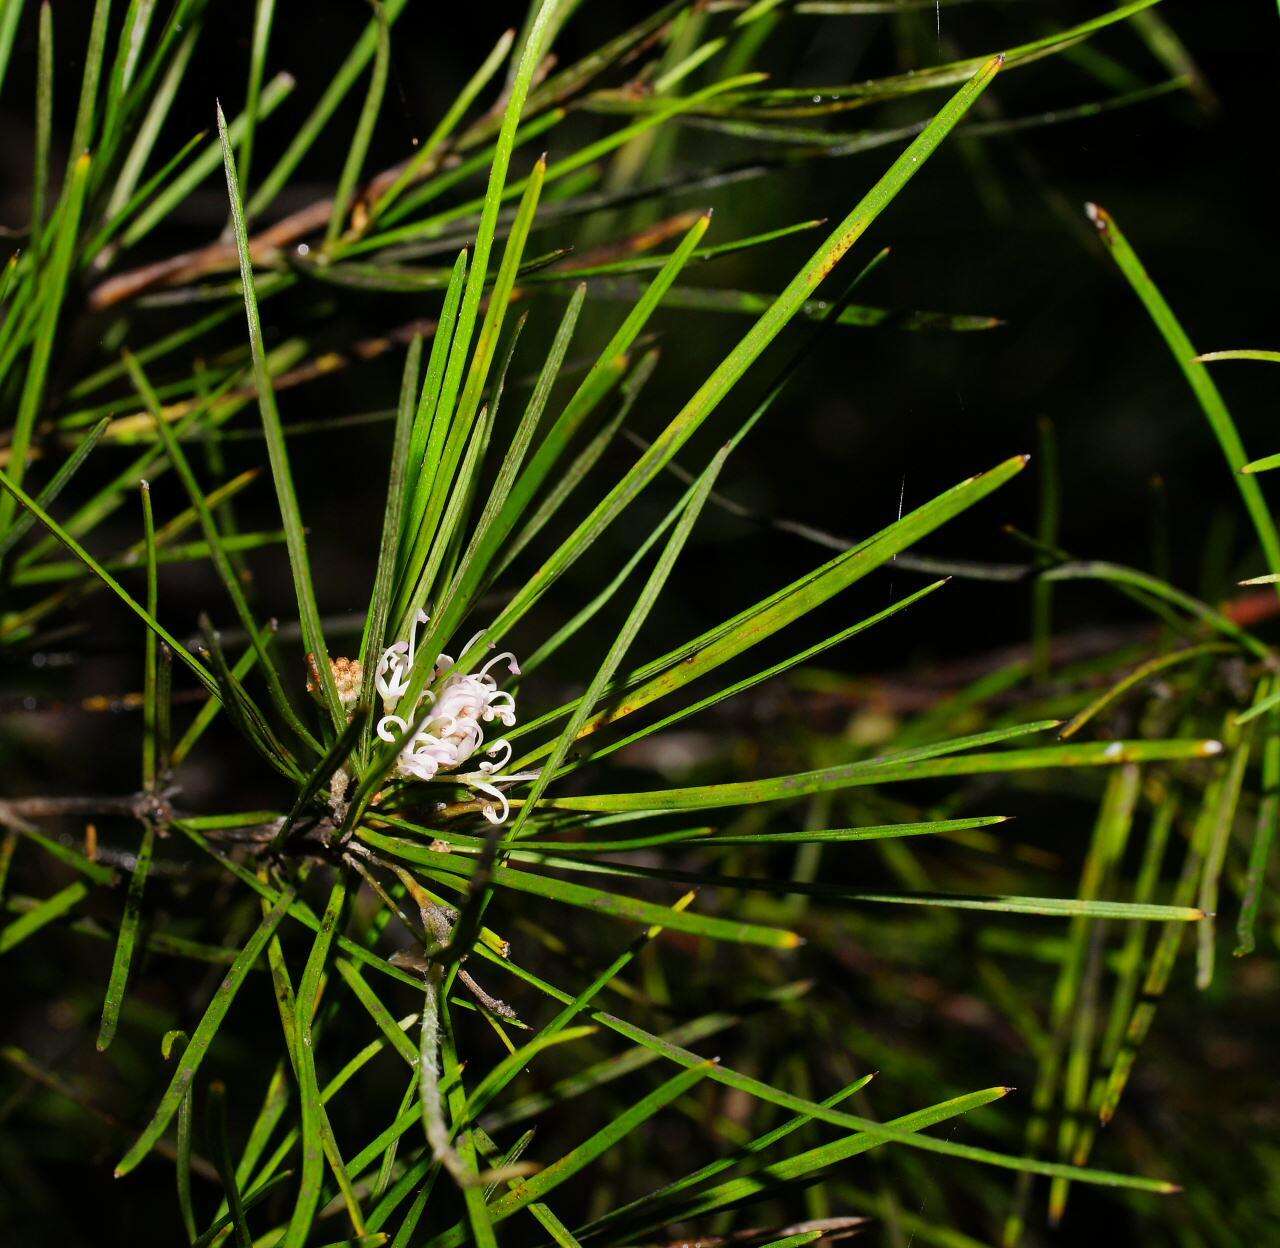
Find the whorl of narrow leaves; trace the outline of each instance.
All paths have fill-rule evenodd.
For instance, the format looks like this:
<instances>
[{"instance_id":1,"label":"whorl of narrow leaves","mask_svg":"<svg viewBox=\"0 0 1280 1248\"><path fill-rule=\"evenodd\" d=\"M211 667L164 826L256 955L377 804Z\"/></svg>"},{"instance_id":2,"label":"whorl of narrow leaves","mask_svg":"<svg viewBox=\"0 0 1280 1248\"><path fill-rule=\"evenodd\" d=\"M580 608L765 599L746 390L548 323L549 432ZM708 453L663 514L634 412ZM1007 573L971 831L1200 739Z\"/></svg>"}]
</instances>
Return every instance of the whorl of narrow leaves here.
<instances>
[{"instance_id":1,"label":"whorl of narrow leaves","mask_svg":"<svg viewBox=\"0 0 1280 1248\"><path fill-rule=\"evenodd\" d=\"M53 169L65 53L61 12L46 2L33 20L35 136L30 221L0 277L0 385L10 410L0 447L0 643L20 655L56 636L77 605L102 587L140 624L141 790L105 801L105 816L129 827L101 861L96 826L82 848L36 825L47 814L81 816L96 800L0 799L0 956L35 957L46 940L99 942L105 981L96 1043L124 1079L167 1069L132 1044L152 1032L133 985L154 958L183 1002L160 1047L168 1071L116 1168L122 1178L155 1153L174 1161L178 1215L192 1247L255 1243L457 1248L526 1213L558 1245L625 1246L685 1225L718 1235L746 1205L764 1248L795 1248L859 1228L862 1218L774 1226L766 1220L823 1180L921 1242L969 1243L953 1226L847 1184L848 1162L873 1149L904 1150L1015 1245L1035 1178L1049 1185L1049 1217L1061 1218L1076 1183L1126 1196L1177 1191L1145 1146L1090 1165L1099 1128L1116 1114L1190 928L1200 988L1219 971L1219 910L1238 899L1238 954L1251 952L1265 929L1280 782L1280 655L1246 610L1203 599L1161 576L1061 550L1056 442L1043 432L1039 522L1026 568L920 558L932 582L850 604L916 546L989 502L1029 458L1010 455L852 540L802 522L764 522L822 548L787 582L653 656L681 623L675 585L716 509L758 523L732 495L733 455L834 335L926 331L973 337L1002 323L984 312L897 312L851 301L887 251L871 255L834 298L820 288L953 134L1009 136L1203 87L1202 75L1154 5L1132 0L1073 26L1042 33L1011 17L1007 51L821 88L771 79L754 67L784 22L865 15L866 5L667 2L574 61L557 39L577 0L534 0L520 29L507 30L392 168L372 169L409 49L396 29L407 0L379 0L326 85L274 70L280 22L293 15L256 0L231 122L214 102L215 134L171 135L219 6L96 0L84 48L67 168ZM799 714L773 738L704 714L767 682L803 700L824 692L845 715L875 698L814 664L874 628L933 610L958 577L1033 584L1033 661L1015 660L894 720L880 741ZM853 968L884 1002L934 991L920 964L957 954L992 1006L990 1034L1015 1034L1036 1066L1029 1107L1014 1120L1004 1082L938 1098L960 1074L878 1038L863 1018L850 1037L830 989ZM811 215L715 234L706 199L810 162L906 143L775 295L704 279L824 226ZM1280 536L1255 476L1280 462L1250 457L1206 365L1232 359L1276 360L1266 349L1195 354L1185 332L1112 218L1090 206L1101 239L1175 356L1229 467L1270 572L1244 584L1280 579ZM1128 82L1120 62L1082 54L1084 40L1126 22L1170 78L1050 112L970 119L998 73L1072 53L1099 83ZM1098 581L1160 619L1167 632L1135 649L1056 669L1055 594ZM378 490L376 534L329 567L303 520L297 437L324 432L338 448L326 484L334 507ZM682 349L661 316L749 318L748 328L671 411L661 382ZM392 411L332 411L322 377L392 358L401 378ZM193 196L222 169L228 225L206 246L153 258ZM672 157L679 126L761 149L760 158L688 168ZM2 1061L37 1089L118 1128L98 1103L11 1045ZM393 418L387 463L371 480L352 480L342 441ZM956 87L949 100L853 133L827 124L875 105ZM183 642L183 603L160 591L171 564L197 564L201 643ZM293 598L274 621L253 570L283 543ZM237 508L257 475L269 471L281 527L241 526ZM334 299L378 308L365 337L335 346L328 338ZM790 333L798 343L761 398L739 403L743 379ZM982 810L1013 795L1040 800L1053 834ZM893 1074L874 1115L858 1068L880 1043ZM431 772L406 767L406 751L480 733ZM0 88L18 38L24 5L0 6ZM106 548L140 489L143 536L121 550ZM693 719L716 740L704 758L668 730ZM228 476L229 444L261 448L266 464ZM307 201L297 172L329 165L332 188ZM48 884L38 897L12 888L13 862ZM688 1006L709 972L726 998ZM275 808L242 811L239 780ZM181 509L150 484L172 469ZM1083 863L1070 896L1053 866ZM220 755L232 731L248 764ZM175 744L170 721L198 695ZM510 663L500 692L485 664Z\"/></svg>"}]
</instances>

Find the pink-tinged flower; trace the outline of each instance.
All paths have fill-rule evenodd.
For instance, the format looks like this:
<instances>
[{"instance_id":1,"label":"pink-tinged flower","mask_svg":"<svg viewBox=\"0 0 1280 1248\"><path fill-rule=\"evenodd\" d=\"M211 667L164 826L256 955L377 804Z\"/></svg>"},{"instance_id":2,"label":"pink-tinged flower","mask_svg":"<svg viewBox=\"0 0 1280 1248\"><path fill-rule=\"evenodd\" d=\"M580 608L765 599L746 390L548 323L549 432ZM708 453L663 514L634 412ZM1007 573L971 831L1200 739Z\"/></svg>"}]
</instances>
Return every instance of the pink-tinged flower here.
<instances>
[{"instance_id":1,"label":"pink-tinged flower","mask_svg":"<svg viewBox=\"0 0 1280 1248\"><path fill-rule=\"evenodd\" d=\"M431 781L442 774L492 799L481 807L487 820L498 825L508 818L509 802L497 784L530 778L526 775L500 775L512 756L511 744L501 737L485 745L485 726L495 721L507 728L516 723L514 695L499 689L491 670L505 663L509 674L519 675L519 665L511 651L490 657L480 669L469 673L457 671L452 656L441 653L434 667L435 680L442 681L436 694L425 690L410 708L400 704L408 690L418 642L418 629L430 620L421 610L408 639L396 642L384 651L375 673L375 687L383 699L384 715L376 727L379 738L391 744L409 732L425 701L430 711L402 746L396 765L396 774L408 781ZM476 754L501 754L499 760L485 759L470 770L461 770ZM462 650L465 654L482 634L476 633Z\"/></svg>"}]
</instances>

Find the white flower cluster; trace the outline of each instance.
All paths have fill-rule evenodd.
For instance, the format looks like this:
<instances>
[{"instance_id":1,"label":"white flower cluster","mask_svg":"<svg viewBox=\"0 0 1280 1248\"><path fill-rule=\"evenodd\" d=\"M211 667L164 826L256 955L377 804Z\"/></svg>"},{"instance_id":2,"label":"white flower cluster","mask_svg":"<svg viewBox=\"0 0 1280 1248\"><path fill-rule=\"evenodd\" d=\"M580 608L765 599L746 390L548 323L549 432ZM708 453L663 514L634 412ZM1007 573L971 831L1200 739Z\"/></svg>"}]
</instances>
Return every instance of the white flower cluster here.
<instances>
[{"instance_id":1,"label":"white flower cluster","mask_svg":"<svg viewBox=\"0 0 1280 1248\"><path fill-rule=\"evenodd\" d=\"M408 641L397 641L382 654L375 675L375 685L383 700L385 714L376 727L379 738L391 744L410 731L424 699L431 699L429 713L401 749L395 772L404 779L430 781L442 773L494 800L482 808L486 818L495 825L506 821L510 805L496 783L527 777L497 774L510 760L513 748L504 737L485 745L484 725L497 721L506 728L516 724L514 695L500 690L489 670L505 662L510 673L517 676L520 670L514 655L507 651L493 657L474 673L454 671L454 658L441 653L434 668L435 680L444 679L437 695L426 690L410 709L399 704L407 690L415 656L418 628L429 622L429 616L420 610ZM502 755L496 760L480 761L474 770L460 770L477 752ZM463 654L483 635L479 632L463 647Z\"/></svg>"}]
</instances>

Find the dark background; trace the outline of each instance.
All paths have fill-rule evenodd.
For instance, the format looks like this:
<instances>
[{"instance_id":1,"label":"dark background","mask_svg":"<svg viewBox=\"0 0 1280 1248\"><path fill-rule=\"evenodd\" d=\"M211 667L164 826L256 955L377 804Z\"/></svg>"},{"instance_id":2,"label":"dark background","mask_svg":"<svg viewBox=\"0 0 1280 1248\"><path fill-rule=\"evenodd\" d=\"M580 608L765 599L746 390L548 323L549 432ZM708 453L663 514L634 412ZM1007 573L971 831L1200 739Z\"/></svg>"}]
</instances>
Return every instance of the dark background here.
<instances>
[{"instance_id":1,"label":"dark background","mask_svg":"<svg viewBox=\"0 0 1280 1248\"><path fill-rule=\"evenodd\" d=\"M859 538L968 475L1035 446L1046 417L1058 433L1064 504L1061 543L1074 554L1152 566L1153 478L1162 482L1174 581L1214 595L1254 567L1233 482L1190 391L1128 285L1091 235L1082 204L1093 199L1112 211L1200 349L1279 346L1273 176L1278 17L1270 0L1223 5L1171 0L1160 7L1202 67L1219 104L1208 109L1181 95L1009 138L947 144L857 246L841 271L894 249L859 297L885 307L999 315L1003 328L968 335L845 329L832 336L730 463L720 485L753 508ZM764 60L780 85L856 81L954 55L985 53L1085 19L1105 5L1030 0L943 8L941 53L931 10L900 23L884 17L792 20ZM295 441L296 473L323 610L362 612L375 558L390 430L385 424ZM522 5L411 5L394 29L392 77L370 168L404 159ZM776 588L826 556L796 539L713 513L700 528L639 648L656 653ZM1030 610L1026 586L958 581L923 605L823 660L845 673L896 674L1026 640ZM13 759L0 781L28 794L79 785L114 792L133 785L138 727L132 716L71 716L53 711L11 719ZM888 149L788 170L714 195L672 199L668 209L714 205L713 242L817 216L842 217L893 158ZM355 0L280 4L268 71L288 68L300 81L294 95L260 130L254 167L265 171L368 19ZM70 666L7 662L3 692L65 700L137 687L141 652L133 623L100 595L85 612ZM634 417L642 433L659 431L750 324L749 319L670 310L655 317L664 359ZM212 127L215 96L231 112L241 104L252 5L236 2L207 36L157 152L169 153L195 130ZM1032 470L926 544L931 554L998 561L1025 557L1001 526L1035 526L1037 490ZM24 19L0 110L0 222L25 219L34 21ZM388 408L395 400L401 354L280 396L285 421ZM278 792L256 766L238 767L235 738L221 730L183 780L187 799L206 808L274 801ZM1007 72L989 94L1008 116L1069 106L1107 94L1077 67L1054 60ZM1253 457L1277 450L1276 372L1264 364L1229 364L1214 371ZM155 1165L155 1185L111 1189L103 1171L68 1165L66 1182L111 1199L124 1224L93 1234L67 1211L85 1242L139 1242L151 1199L169 1209L169 1175ZM337 345L435 310L433 299L339 295L323 311L322 335ZM816 245L817 234L699 269L692 281L777 291ZM225 223L224 190L216 177L130 260L137 263L209 240ZM282 211L324 193L337 175L360 102L357 89L277 207ZM681 459L694 466L750 409L798 339L790 334L755 367ZM181 636L203 608L231 622L208 569L170 569L162 582L162 614ZM59 137L68 139L89 5L56 5ZM805 641L900 596L919 577L896 571L873 579L804 627ZM591 594L597 565L579 567L513 641L526 654ZM622 27L642 6L594 0L569 25L559 45L567 61ZM664 481L603 541L600 565L615 567L670 504L675 486ZM1056 595L1062 630L1130 618L1103 589L1068 586ZM752 154L729 139L682 130L674 165L695 168ZM1095 44L1151 83L1165 75L1130 30L1107 30ZM252 558L267 607L284 616L291 596L283 551ZM836 123L847 131L916 119L942 99L934 94L911 103L849 113ZM562 302L538 299L514 371L533 372ZM294 292L263 307L273 341L310 322L313 294ZM72 380L94 355L109 319L81 318L56 380ZM622 316L621 304L590 300L571 355L600 344ZM577 650L583 675L618 617L606 613ZM99 537L105 550L137 537L138 517L123 512ZM245 523L271 524L273 505L267 485L245 497ZM21 1017L21 1037L55 1051L48 1018ZM260 444L231 444L231 470L262 461ZM160 517L183 505L173 481L156 489ZM167 313L137 320L129 341L164 331ZM1215 531L1237 568L1205 555ZM569 133L596 132L608 120L582 117ZM547 231L537 246L566 241L572 231ZM105 981L105 963L85 967L86 981ZM609 461L616 476L632 454L623 447ZM525 171L536 153L519 151L512 171Z\"/></svg>"}]
</instances>

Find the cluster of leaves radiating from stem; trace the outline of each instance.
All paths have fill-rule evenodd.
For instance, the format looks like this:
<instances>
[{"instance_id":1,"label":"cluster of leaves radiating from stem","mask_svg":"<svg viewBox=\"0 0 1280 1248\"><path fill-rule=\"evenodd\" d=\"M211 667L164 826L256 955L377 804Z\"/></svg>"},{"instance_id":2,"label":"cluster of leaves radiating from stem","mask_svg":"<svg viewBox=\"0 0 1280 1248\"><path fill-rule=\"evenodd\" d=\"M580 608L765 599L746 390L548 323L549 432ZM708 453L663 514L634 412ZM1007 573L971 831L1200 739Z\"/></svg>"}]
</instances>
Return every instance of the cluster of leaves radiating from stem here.
<instances>
[{"instance_id":1,"label":"cluster of leaves radiating from stem","mask_svg":"<svg viewBox=\"0 0 1280 1248\"><path fill-rule=\"evenodd\" d=\"M768 81L751 66L784 22L806 20L803 2L709 7L673 0L576 62L551 59L574 0L535 2L521 31L506 32L405 164L379 175L366 169L405 0L385 0L271 168L258 135L298 85L268 72L276 4L256 3L244 111L160 157L161 136L213 9L199 0L129 4L121 22L97 0L66 169L55 197L50 167L56 13L38 10L35 167L30 230L0 276L0 384L15 400L0 463L0 576L16 604L0 614L0 644L17 650L103 587L146 626L142 790L106 808L142 826L122 888L115 870L36 826L58 803L1 802L0 890L19 842L55 859L73 880L44 899L9 898L0 955L62 925L114 944L97 1041L106 1050L127 1027L129 979L144 951L226 968L191 1030L166 1034L167 1086L118 1162L122 1177L159 1149L176 1163L178 1212L191 1244L329 1241L331 1214L354 1243L492 1244L520 1212L559 1244L620 1243L749 1205L780 1227L795 1194L852 1157L885 1146L907 1188L947 1162L987 1184L965 1192L1011 1246L1020 1239L1034 1179L1047 1177L1052 1220L1080 1182L1136 1199L1173 1189L1158 1173L1091 1167L1098 1123L1112 1120L1189 926L1201 987L1211 982L1224 889L1240 896L1239 951L1254 947L1280 782L1276 653L1236 617L1136 569L1072 560L1059 548L1052 472L1033 550L1035 662L1002 667L902 726L888 752L850 751L802 730L795 747L812 765L782 775L623 790L563 782L617 752L798 667L944 590L938 579L780 659L728 679L722 670L888 564L913 568L908 549L1021 473L1022 454L954 485L856 543L771 520L828 551L795 579L666 653L637 664L631 652L709 506L756 518L718 493L735 451L827 335L888 323L901 330L982 331L992 317L886 310L853 302L876 257L832 300L817 290L955 129L986 135L1097 114L1202 82L1176 37L1143 0L991 54L828 89ZM922 948L952 945L971 912L1064 920L1022 948L1057 969L1043 1019L995 961L1001 928L981 927L976 971L991 1002L1016 1028L1038 1066L1020 1143L1007 1115L986 1144L926 1130L997 1103L1007 1086L959 1092L888 1051L883 1064L926 1102L881 1121L822 1004L778 969L756 1002L728 1001L671 1029L656 1022L672 987L655 953L665 930L717 946L725 965L778 966L805 935L819 964L839 953L843 914L858 914L867 946L893 963L902 931ZM403 348L382 528L357 653L341 656L317 602L327 569L312 557L276 393ZM821 228L811 220L745 238L709 241L709 214L684 210L578 255L529 247L538 230L589 214L588 239L627 207L908 141L776 296L687 282L689 266ZM544 706L522 690L497 828L457 767L427 777L397 765L447 683L514 641L579 694ZM997 72L1057 55L1129 19L1171 77L1049 116L968 118ZM1000 847L1002 815L963 813L967 781L1075 785L1097 806L1075 896L1033 895ZM605 453L634 414L659 360L648 339L661 306L748 317L749 329L619 476ZM1163 620L1155 648L1053 673L1067 693L1049 695L1052 587L1075 578L1110 583ZM305 332L267 347L259 307L290 289L321 298L334 287L439 299L438 315L334 357ZM1276 530L1250 461L1205 367L1113 220L1096 208L1091 218L1179 360L1236 477L1270 575L1280 575ZM145 921L157 860L180 844L259 906L233 945L205 945ZM187 809L169 785L219 713L286 784L280 810L213 815ZM205 1081L204 1068L243 986L266 965L279 1018L278 1058L248 1136L229 1134L227 1110L262 1089ZM733 1146L676 1175L646 1149L639 1178L574 1226L555 1211L583 1174L683 1114ZM82 288L93 308L128 309L144 295L185 309L175 329L149 342L127 314L120 357L53 390L51 366ZM814 1026L829 1050L806 1071L707 1060L693 1048L759 1010ZM138 248L219 168L225 173L230 227L222 239L167 264L127 267ZM307 705L245 575L245 552L284 544L315 705ZM198 642L167 629L160 564L207 560L242 638L233 660L207 614ZM274 207L359 81L366 92L331 198L268 224ZM225 476L222 442L254 408L281 526L244 532L232 504L258 473ZM682 124L762 145L759 163L669 174L672 134ZM934 890L914 845L933 842L990 853L996 888L980 894ZM841 1177L829 1185L842 1210L875 1214L929 1243L969 1243L959 1232ZM549 1157L507 1131L590 1093L601 1103L567 1151ZM346 1107L365 1067L385 1052L402 1061L403 1097L385 1128ZM820 878L820 857L864 841L908 888L874 891ZM674 480L682 485L620 570L603 566L598 541ZM574 565L592 569L599 587L550 637L529 637L534 612ZM564 305L531 386L509 375L523 324L514 307ZM956 92L917 122L846 132L844 113L949 87ZM1087 738L1157 673L1175 689L1174 711L1152 702L1131 739ZM527 164L523 151L574 113L618 120L581 147ZM787 326L806 330L753 407L724 402ZM140 485L143 539L105 559L88 548ZM1202 707L1229 662L1245 666L1255 697L1206 727ZM586 363L570 365L587 298L626 312ZM1245 869L1232 874L1232 836L1255 757L1264 783ZM248 347L155 382L243 314ZM196 682L208 700L175 742L170 728L172 681ZM771 1113L768 1129L720 1118L710 1088L732 1091ZM158 524L148 481L172 469L189 502ZM777 1232L772 1248L849 1231L852 1220L829 1217ZM510 1094L524 1070L557 1060L571 1072L545 1092ZM82 466L122 450L127 462L100 488L79 493ZM12 0L0 10L0 87L24 6ZM84 910L97 889L119 892L114 931ZM74 1096L17 1047L8 1066ZM954 782L955 798L900 798L920 781ZM603 653L580 653L600 612L613 622ZM1179 831L1187 841L1172 892L1159 884ZM385 654L405 654L390 695L377 674ZM545 906L571 917L569 940L541 925ZM1040 679L1014 717L1000 696ZM714 810L727 827L686 826L692 810ZM655 900L654 882L705 893ZM719 443L709 456L694 435L712 423ZM637 1006L625 1016L603 1008L603 993ZM102 397L127 384L136 412ZM908 918L875 928L880 906ZM480 628L449 663L444 647ZM365 1042L341 1063L353 1028ZM141 595L124 577L141 563Z\"/></svg>"}]
</instances>

